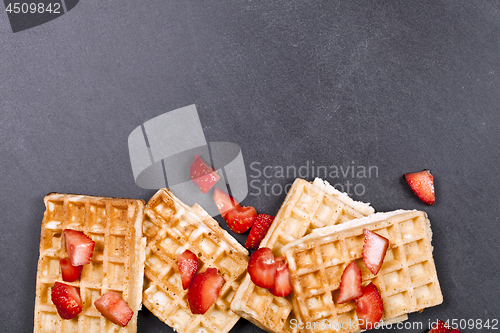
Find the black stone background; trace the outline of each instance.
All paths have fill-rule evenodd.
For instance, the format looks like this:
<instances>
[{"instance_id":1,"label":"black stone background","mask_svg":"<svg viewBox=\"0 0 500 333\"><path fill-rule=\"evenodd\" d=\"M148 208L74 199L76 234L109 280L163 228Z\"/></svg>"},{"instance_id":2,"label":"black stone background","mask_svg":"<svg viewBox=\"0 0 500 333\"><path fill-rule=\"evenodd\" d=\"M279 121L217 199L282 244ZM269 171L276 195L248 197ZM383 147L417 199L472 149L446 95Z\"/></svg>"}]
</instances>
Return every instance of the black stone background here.
<instances>
[{"instance_id":1,"label":"black stone background","mask_svg":"<svg viewBox=\"0 0 500 333\"><path fill-rule=\"evenodd\" d=\"M72 11L43 25L16 33L9 29L0 30L0 272L0 332L27 332L32 331L36 269L44 195L51 191L149 199L154 191L141 189L134 184L126 142L130 132L143 122L165 112L196 103L207 141L229 141L240 145L250 178L283 186L294 179L256 177L249 164L257 162L264 166L301 166L310 163L328 166L377 166L378 178L326 178L333 183L362 183L366 192L353 198L370 202L379 212L401 208L426 210L431 220L434 234L434 257L444 297L444 304L409 316L412 323L438 319L499 319L499 228L500 22L500 2L491 0L381 1L147 1L142 2L122 1L80 1ZM419 202L402 180L403 173L430 168L436 179L437 203L432 208ZM255 206L258 211L275 214L285 194L268 196L252 191L243 204ZM172 332L146 309L139 315L139 332ZM257 332L261 330L241 319L232 332ZM0 13L0 27L9 28L6 13ZM484 329L466 329L461 332L488 332ZM424 332L406 329L399 332ZM247 235L237 237L243 243Z\"/></svg>"}]
</instances>

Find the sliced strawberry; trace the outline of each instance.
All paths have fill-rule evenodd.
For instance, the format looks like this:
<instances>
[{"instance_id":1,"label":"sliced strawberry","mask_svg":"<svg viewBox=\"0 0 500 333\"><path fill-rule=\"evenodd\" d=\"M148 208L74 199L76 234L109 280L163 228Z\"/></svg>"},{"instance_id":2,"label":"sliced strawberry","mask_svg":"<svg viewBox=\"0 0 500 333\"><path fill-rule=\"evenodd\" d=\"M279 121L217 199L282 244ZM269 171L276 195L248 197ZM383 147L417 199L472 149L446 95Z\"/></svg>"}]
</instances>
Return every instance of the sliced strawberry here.
<instances>
[{"instance_id":1,"label":"sliced strawberry","mask_svg":"<svg viewBox=\"0 0 500 333\"><path fill-rule=\"evenodd\" d=\"M404 175L407 182L412 190L417 196L420 200L429 205L433 205L435 202L435 196L433 176L431 174L429 170L424 170L422 171L413 173L409 173Z\"/></svg>"},{"instance_id":2,"label":"sliced strawberry","mask_svg":"<svg viewBox=\"0 0 500 333\"><path fill-rule=\"evenodd\" d=\"M261 242L265 237L275 217L270 215L264 214L259 214L255 219L245 244L245 248L254 250L258 248Z\"/></svg>"},{"instance_id":3,"label":"sliced strawberry","mask_svg":"<svg viewBox=\"0 0 500 333\"><path fill-rule=\"evenodd\" d=\"M387 249L389 244L389 240L382 236L367 229L363 229L364 236L363 257L363 261L369 270L375 275L377 274L381 267L386 254Z\"/></svg>"},{"instance_id":4,"label":"sliced strawberry","mask_svg":"<svg viewBox=\"0 0 500 333\"><path fill-rule=\"evenodd\" d=\"M95 242L90 238L81 232L70 229L65 229L64 231L65 243L67 252L72 265L76 266L89 264L94 250Z\"/></svg>"},{"instance_id":5,"label":"sliced strawberry","mask_svg":"<svg viewBox=\"0 0 500 333\"><path fill-rule=\"evenodd\" d=\"M221 215L224 219L228 211L232 210L234 207L239 206L239 202L238 202L231 196L227 193L217 187L215 187L213 195L213 198L218 209Z\"/></svg>"},{"instance_id":6,"label":"sliced strawberry","mask_svg":"<svg viewBox=\"0 0 500 333\"><path fill-rule=\"evenodd\" d=\"M443 321L439 320L435 323L433 324L429 333L450 333L451 331L451 330ZM458 333L457 332L453 332L456 333ZM457 331L459 332L461 331Z\"/></svg>"},{"instance_id":7,"label":"sliced strawberry","mask_svg":"<svg viewBox=\"0 0 500 333\"><path fill-rule=\"evenodd\" d=\"M62 283L56 281L51 293L51 299L57 310L62 319L71 319L78 315L82 310L82 301L80 296L80 292L79 288Z\"/></svg>"},{"instance_id":8,"label":"sliced strawberry","mask_svg":"<svg viewBox=\"0 0 500 333\"><path fill-rule=\"evenodd\" d=\"M460 333L462 332L458 329L454 329L450 331L448 332L450 333Z\"/></svg>"},{"instance_id":9,"label":"sliced strawberry","mask_svg":"<svg viewBox=\"0 0 500 333\"><path fill-rule=\"evenodd\" d=\"M225 282L222 276L218 272L216 268L208 268L205 272L195 275L188 290L188 299L191 311L194 314L204 314L212 305L217 300L220 291Z\"/></svg>"},{"instance_id":10,"label":"sliced strawberry","mask_svg":"<svg viewBox=\"0 0 500 333\"><path fill-rule=\"evenodd\" d=\"M293 289L290 275L287 262L286 263L285 257L280 257L275 259L276 265L277 263L275 282L273 287L269 288L269 291L275 296L282 297L286 297L291 293Z\"/></svg>"},{"instance_id":11,"label":"sliced strawberry","mask_svg":"<svg viewBox=\"0 0 500 333\"><path fill-rule=\"evenodd\" d=\"M217 172L212 168L197 154L193 162L190 167L190 178L195 185L205 194L209 191L220 178Z\"/></svg>"},{"instance_id":12,"label":"sliced strawberry","mask_svg":"<svg viewBox=\"0 0 500 333\"><path fill-rule=\"evenodd\" d=\"M192 279L195 275L198 269L198 258L194 253L189 250L185 250L183 253L178 256L177 261L178 267L181 277L182 282L182 286L184 290L188 289Z\"/></svg>"},{"instance_id":13,"label":"sliced strawberry","mask_svg":"<svg viewBox=\"0 0 500 333\"><path fill-rule=\"evenodd\" d=\"M339 304L351 301L361 296L363 292L362 285L362 275L361 271L354 261L347 265L342 274L341 278L339 295L337 301Z\"/></svg>"},{"instance_id":14,"label":"sliced strawberry","mask_svg":"<svg viewBox=\"0 0 500 333\"><path fill-rule=\"evenodd\" d=\"M95 301L94 304L98 311L106 318L115 324L124 327L126 326L133 316L134 312L128 305L119 295L112 291L108 291L108 292Z\"/></svg>"},{"instance_id":15,"label":"sliced strawberry","mask_svg":"<svg viewBox=\"0 0 500 333\"><path fill-rule=\"evenodd\" d=\"M359 321L361 330L362 329L368 330L373 328L379 322L382 317L383 313L383 303L379 292L376 286L372 282L363 288L362 296L354 300L357 306L356 311Z\"/></svg>"},{"instance_id":16,"label":"sliced strawberry","mask_svg":"<svg viewBox=\"0 0 500 333\"><path fill-rule=\"evenodd\" d=\"M248 272L251 278L252 282L256 285L260 287L269 289L273 287L275 283L276 276L277 264L271 249L266 247L264 247L259 249L252 254L249 259L248 266Z\"/></svg>"},{"instance_id":17,"label":"sliced strawberry","mask_svg":"<svg viewBox=\"0 0 500 333\"><path fill-rule=\"evenodd\" d=\"M83 267L82 265L76 266L71 265L70 259L68 258L61 258L60 261L60 265L61 269L62 277L64 281L71 282L75 281L80 278L81 272Z\"/></svg>"},{"instance_id":18,"label":"sliced strawberry","mask_svg":"<svg viewBox=\"0 0 500 333\"><path fill-rule=\"evenodd\" d=\"M255 208L251 207L243 207L239 205L234 208L228 211L224 219L227 223L231 230L236 233L242 233L247 231L253 224L257 215Z\"/></svg>"}]
</instances>

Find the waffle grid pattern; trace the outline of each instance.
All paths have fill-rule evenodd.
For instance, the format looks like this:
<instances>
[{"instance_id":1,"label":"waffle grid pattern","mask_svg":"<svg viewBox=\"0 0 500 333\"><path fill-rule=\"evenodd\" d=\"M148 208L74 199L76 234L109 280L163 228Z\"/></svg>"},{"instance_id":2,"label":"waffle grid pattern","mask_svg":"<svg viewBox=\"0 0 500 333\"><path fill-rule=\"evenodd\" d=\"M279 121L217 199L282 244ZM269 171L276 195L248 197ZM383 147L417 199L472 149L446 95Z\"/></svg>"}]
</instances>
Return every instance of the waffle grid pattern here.
<instances>
[{"instance_id":1,"label":"waffle grid pattern","mask_svg":"<svg viewBox=\"0 0 500 333\"><path fill-rule=\"evenodd\" d=\"M230 303L246 271L248 260L248 252L210 217L199 205L195 205L191 208L183 204L167 190L160 190L147 204L146 212L147 216L144 226L144 233L147 238L147 250L145 269L145 289L143 295L143 303L151 312L178 332L229 332L240 317L230 310ZM226 281L220 292L219 297L213 306L203 315L195 315L191 313L187 297L187 290L183 291L180 275L178 271L176 257L187 248L198 256L200 265L199 270L201 272L210 267L216 267Z\"/></svg>"},{"instance_id":2,"label":"waffle grid pattern","mask_svg":"<svg viewBox=\"0 0 500 333\"><path fill-rule=\"evenodd\" d=\"M363 225L319 237L312 237L299 241L284 249L289 264L294 289L293 298L297 303L304 322L345 323L343 332L359 332L354 302L337 304L341 276L345 267L354 260L362 272L363 285L373 282L377 287L382 297L384 305L384 321L442 303L442 296L432 255L432 248L428 231L428 222L424 212L414 212L398 214L384 221ZM363 227L389 239L390 243L382 266L376 277L367 269L362 260L362 253L364 241ZM331 332L332 330L311 329L310 332Z\"/></svg>"},{"instance_id":3,"label":"waffle grid pattern","mask_svg":"<svg viewBox=\"0 0 500 333\"><path fill-rule=\"evenodd\" d=\"M138 219L142 222L144 202L137 200L119 199L85 196L50 194L45 199L46 210L42 224L40 248L37 277L34 332L137 332L137 312L140 308L141 303L142 271L137 273L138 265L134 262L139 255L134 245L141 236L140 228L135 225ZM63 282L59 262L60 258L68 257L64 244L63 229L72 229L82 232L94 240L95 246L90 264L83 267L80 279L74 282ZM51 300L51 291L56 281L79 287L84 310L72 320L62 320ZM110 290L114 291L124 299L134 311L134 317L125 328L116 325L102 316L93 304L102 295Z\"/></svg>"}]
</instances>

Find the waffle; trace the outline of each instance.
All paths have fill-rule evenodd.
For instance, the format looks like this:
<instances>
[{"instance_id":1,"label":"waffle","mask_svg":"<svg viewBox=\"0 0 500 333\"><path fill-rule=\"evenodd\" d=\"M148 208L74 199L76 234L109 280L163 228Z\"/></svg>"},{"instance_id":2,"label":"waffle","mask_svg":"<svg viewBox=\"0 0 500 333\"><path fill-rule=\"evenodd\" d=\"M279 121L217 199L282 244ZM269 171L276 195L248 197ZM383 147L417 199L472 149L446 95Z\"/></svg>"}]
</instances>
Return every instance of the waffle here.
<instances>
[{"instance_id":1,"label":"waffle","mask_svg":"<svg viewBox=\"0 0 500 333\"><path fill-rule=\"evenodd\" d=\"M40 252L37 274L34 327L34 333L51 332L137 332L137 313L141 306L141 297L146 243L141 231L144 215L144 202L140 200L121 199L63 194L50 194L44 198L46 208L41 229ZM72 320L63 320L58 314L55 306L51 300L51 291L56 281L63 282L60 269L59 258L68 257L63 240L63 230L68 228L81 231L94 240L95 246L90 264L84 266L79 281L63 283L79 287L84 310ZM122 328L103 317L95 307L94 302L110 289L123 298L134 312L134 316L126 327Z\"/></svg>"},{"instance_id":2,"label":"waffle","mask_svg":"<svg viewBox=\"0 0 500 333\"><path fill-rule=\"evenodd\" d=\"M368 204L354 201L345 194L338 191L326 182L318 178L312 183L308 182L302 179L296 179L289 191L287 196L276 216L266 236L261 243L260 247L270 247L276 257L282 256L281 249L287 244L294 241L318 228L330 225L335 225L371 214L375 211ZM285 298L273 296L268 290L257 286L252 282L250 277L247 273L231 304L231 309L238 314L268 332L298 332L297 323L300 319L291 295Z\"/></svg>"},{"instance_id":3,"label":"waffle","mask_svg":"<svg viewBox=\"0 0 500 333\"><path fill-rule=\"evenodd\" d=\"M197 332L229 332L240 317L230 310L230 303L246 271L248 263L248 251L243 247L197 204L192 207L187 206L166 189L160 189L146 205L146 218L143 229L147 240L145 271L145 282L143 296L143 303L153 314L180 333ZM217 300L204 315L195 315L191 313L188 301L187 290L183 290L180 276L177 266L176 257L187 249L198 255L200 264L199 271L203 271L210 267L216 267L226 282L220 292Z\"/></svg>"},{"instance_id":4,"label":"waffle","mask_svg":"<svg viewBox=\"0 0 500 333\"><path fill-rule=\"evenodd\" d=\"M304 323L310 323L306 332L331 332L335 328L343 328L339 332L360 332L354 302L336 304L341 276L345 267L352 261L356 262L362 273L363 286L373 281L380 292L384 306L383 322L403 321L406 314L440 304L443 300L432 255L430 222L424 212L399 210L387 213L379 213L343 224L314 230L310 235L287 245L282 250L287 259L293 284L292 296L297 305ZM389 247L380 271L375 276L367 269L362 260L362 255L364 240L363 228L368 229L389 239Z\"/></svg>"}]
</instances>

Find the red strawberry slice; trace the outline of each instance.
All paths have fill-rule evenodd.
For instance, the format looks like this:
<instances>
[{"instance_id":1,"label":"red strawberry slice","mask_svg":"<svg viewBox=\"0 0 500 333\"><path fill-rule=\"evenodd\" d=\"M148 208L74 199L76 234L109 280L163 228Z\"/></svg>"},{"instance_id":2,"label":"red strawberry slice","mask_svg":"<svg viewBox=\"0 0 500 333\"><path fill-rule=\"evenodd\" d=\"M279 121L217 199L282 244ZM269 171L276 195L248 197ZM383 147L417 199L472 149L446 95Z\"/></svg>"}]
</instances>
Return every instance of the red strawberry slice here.
<instances>
[{"instance_id":1,"label":"red strawberry slice","mask_svg":"<svg viewBox=\"0 0 500 333\"><path fill-rule=\"evenodd\" d=\"M383 313L383 303L379 292L376 286L372 282L363 288L363 294L359 298L355 299L356 307L357 305L356 311L359 321L361 330L362 329L368 330L373 328L379 322L382 317Z\"/></svg>"},{"instance_id":2,"label":"red strawberry slice","mask_svg":"<svg viewBox=\"0 0 500 333\"><path fill-rule=\"evenodd\" d=\"M339 295L337 301L339 304L351 301L361 296L363 292L362 283L362 275L361 271L354 261L347 265L342 274L341 278Z\"/></svg>"},{"instance_id":3,"label":"red strawberry slice","mask_svg":"<svg viewBox=\"0 0 500 333\"><path fill-rule=\"evenodd\" d=\"M80 292L79 288L62 283L56 281L51 293L51 299L53 303L56 307L58 314L64 319L71 319L77 316L82 310L82 301L80 296Z\"/></svg>"},{"instance_id":4,"label":"red strawberry slice","mask_svg":"<svg viewBox=\"0 0 500 333\"><path fill-rule=\"evenodd\" d=\"M68 258L61 258L60 261L60 265L61 269L62 277L64 281L71 282L75 281L80 278L81 272L83 267L82 265L76 266L71 265L70 259Z\"/></svg>"},{"instance_id":5,"label":"red strawberry slice","mask_svg":"<svg viewBox=\"0 0 500 333\"><path fill-rule=\"evenodd\" d=\"M448 332L450 333L460 333L462 332L458 329L454 329L450 331Z\"/></svg>"},{"instance_id":6,"label":"red strawberry slice","mask_svg":"<svg viewBox=\"0 0 500 333\"><path fill-rule=\"evenodd\" d=\"M451 331L451 330L443 321L439 320L435 323L433 324L429 333L450 333ZM459 330L458 332L460 332ZM455 331L454 333L456 333Z\"/></svg>"},{"instance_id":7,"label":"red strawberry slice","mask_svg":"<svg viewBox=\"0 0 500 333\"><path fill-rule=\"evenodd\" d=\"M225 219L227 212L231 210L235 207L241 205L234 198L227 193L217 187L215 187L213 195L213 198L218 209L222 217Z\"/></svg>"},{"instance_id":8,"label":"red strawberry slice","mask_svg":"<svg viewBox=\"0 0 500 333\"><path fill-rule=\"evenodd\" d=\"M363 257L363 261L369 270L375 275L379 272L386 254L387 249L389 244L389 240L382 236L367 229L363 229L364 236Z\"/></svg>"},{"instance_id":9,"label":"red strawberry slice","mask_svg":"<svg viewBox=\"0 0 500 333\"><path fill-rule=\"evenodd\" d=\"M188 289L192 279L195 275L198 269L198 258L194 253L189 250L185 250L183 253L178 256L177 261L178 267L181 277L182 282L182 286L184 290Z\"/></svg>"},{"instance_id":10,"label":"red strawberry slice","mask_svg":"<svg viewBox=\"0 0 500 333\"><path fill-rule=\"evenodd\" d=\"M252 226L257 215L255 208L251 207L243 207L239 205L234 208L230 210L226 213L225 220L232 231L236 233L242 233L247 231Z\"/></svg>"},{"instance_id":11,"label":"red strawberry slice","mask_svg":"<svg viewBox=\"0 0 500 333\"><path fill-rule=\"evenodd\" d=\"M119 295L112 291L108 291L108 292L95 301L94 304L98 311L106 318L115 324L124 327L126 326L133 316L134 312L130 308L128 305Z\"/></svg>"},{"instance_id":12,"label":"red strawberry slice","mask_svg":"<svg viewBox=\"0 0 500 333\"><path fill-rule=\"evenodd\" d=\"M195 185L205 194L209 191L220 178L217 172L212 168L197 154L193 162L190 167L190 178Z\"/></svg>"},{"instance_id":13,"label":"red strawberry slice","mask_svg":"<svg viewBox=\"0 0 500 333\"><path fill-rule=\"evenodd\" d=\"M275 217L270 215L264 214L259 214L255 219L254 223L251 229L245 244L245 247L248 249L254 250L258 248L261 242L265 237Z\"/></svg>"},{"instance_id":14,"label":"red strawberry slice","mask_svg":"<svg viewBox=\"0 0 500 333\"><path fill-rule=\"evenodd\" d=\"M249 259L248 266L248 272L250 276L253 283L258 286L264 288L268 289L273 287L275 283L277 266L274 256L271 249L266 247L264 247L259 249L252 254Z\"/></svg>"},{"instance_id":15,"label":"red strawberry slice","mask_svg":"<svg viewBox=\"0 0 500 333\"><path fill-rule=\"evenodd\" d=\"M195 275L188 290L188 300L192 314L204 314L212 305L217 300L220 291L225 282L222 276L218 272L216 268L208 268L205 272Z\"/></svg>"},{"instance_id":16,"label":"red strawberry slice","mask_svg":"<svg viewBox=\"0 0 500 333\"><path fill-rule=\"evenodd\" d=\"M68 253L70 261L73 266L85 265L90 263L90 260L92 256L95 244L93 240L81 232L70 229L65 229L64 233L66 249Z\"/></svg>"},{"instance_id":17,"label":"red strawberry slice","mask_svg":"<svg viewBox=\"0 0 500 333\"><path fill-rule=\"evenodd\" d=\"M269 291L275 296L282 297L286 297L293 291L291 279L287 263L284 257L280 257L275 259L276 265L277 263L275 282L273 287L269 288Z\"/></svg>"},{"instance_id":18,"label":"red strawberry slice","mask_svg":"<svg viewBox=\"0 0 500 333\"><path fill-rule=\"evenodd\" d=\"M420 200L429 205L433 205L435 202L435 196L433 176L431 174L429 170L424 170L422 171L413 173L409 173L404 175L407 182L412 190L417 196Z\"/></svg>"}]
</instances>

